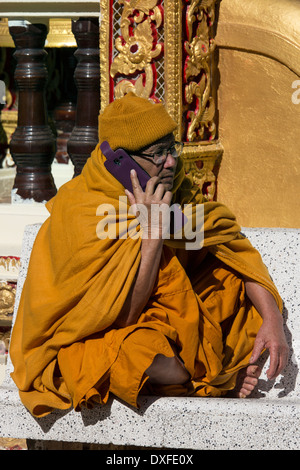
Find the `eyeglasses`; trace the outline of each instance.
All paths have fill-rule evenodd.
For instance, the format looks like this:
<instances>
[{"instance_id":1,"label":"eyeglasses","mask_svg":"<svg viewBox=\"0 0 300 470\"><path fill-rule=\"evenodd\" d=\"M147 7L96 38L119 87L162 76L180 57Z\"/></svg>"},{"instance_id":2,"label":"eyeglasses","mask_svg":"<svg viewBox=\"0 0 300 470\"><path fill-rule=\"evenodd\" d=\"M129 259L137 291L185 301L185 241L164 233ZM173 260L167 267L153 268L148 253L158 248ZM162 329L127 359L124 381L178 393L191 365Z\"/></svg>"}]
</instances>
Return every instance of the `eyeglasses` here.
<instances>
[{"instance_id":1,"label":"eyeglasses","mask_svg":"<svg viewBox=\"0 0 300 470\"><path fill-rule=\"evenodd\" d=\"M175 141L170 148L166 149L164 149L160 152L146 153L136 153L136 156L143 158L151 158L154 164L158 166L164 163L169 155L170 155L175 159L177 159L181 154L183 150L183 142L179 142Z\"/></svg>"}]
</instances>

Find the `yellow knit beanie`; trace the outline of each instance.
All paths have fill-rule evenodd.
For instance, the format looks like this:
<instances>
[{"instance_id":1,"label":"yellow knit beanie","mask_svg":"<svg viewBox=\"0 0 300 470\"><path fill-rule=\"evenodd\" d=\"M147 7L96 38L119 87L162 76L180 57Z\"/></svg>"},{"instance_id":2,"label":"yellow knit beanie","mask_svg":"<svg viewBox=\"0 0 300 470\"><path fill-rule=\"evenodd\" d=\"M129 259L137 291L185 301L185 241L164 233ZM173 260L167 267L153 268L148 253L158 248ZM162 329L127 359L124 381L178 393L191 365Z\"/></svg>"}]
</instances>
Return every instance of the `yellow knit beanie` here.
<instances>
[{"instance_id":1,"label":"yellow knit beanie","mask_svg":"<svg viewBox=\"0 0 300 470\"><path fill-rule=\"evenodd\" d=\"M112 149L123 148L130 151L136 151L148 145L174 131L177 126L176 122L170 117L162 103L155 104L146 99L136 96L132 91L125 95L125 96L110 103L99 116L99 138L100 144L104 141L108 141Z\"/></svg>"}]
</instances>

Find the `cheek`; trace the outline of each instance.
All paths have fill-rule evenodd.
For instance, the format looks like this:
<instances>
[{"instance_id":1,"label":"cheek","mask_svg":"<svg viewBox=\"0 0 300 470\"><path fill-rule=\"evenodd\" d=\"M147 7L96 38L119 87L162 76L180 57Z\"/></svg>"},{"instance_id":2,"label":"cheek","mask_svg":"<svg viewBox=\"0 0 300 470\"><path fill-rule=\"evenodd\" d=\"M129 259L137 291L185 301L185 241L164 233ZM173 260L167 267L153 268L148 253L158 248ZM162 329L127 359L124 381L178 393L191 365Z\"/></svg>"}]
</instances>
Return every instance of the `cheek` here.
<instances>
[{"instance_id":1,"label":"cheek","mask_svg":"<svg viewBox=\"0 0 300 470\"><path fill-rule=\"evenodd\" d=\"M158 176L161 170L160 169L160 168L154 165L151 165L151 167L148 167L146 170L148 174L152 177L154 176Z\"/></svg>"}]
</instances>

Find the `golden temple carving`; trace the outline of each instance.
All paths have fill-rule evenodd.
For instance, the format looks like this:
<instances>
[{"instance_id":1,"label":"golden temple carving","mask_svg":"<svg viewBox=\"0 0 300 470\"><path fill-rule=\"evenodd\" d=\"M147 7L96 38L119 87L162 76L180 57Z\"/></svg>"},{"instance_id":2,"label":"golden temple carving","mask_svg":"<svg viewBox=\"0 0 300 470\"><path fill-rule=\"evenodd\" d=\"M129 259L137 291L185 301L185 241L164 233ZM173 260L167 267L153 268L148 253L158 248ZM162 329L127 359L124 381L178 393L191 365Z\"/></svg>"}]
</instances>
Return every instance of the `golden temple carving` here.
<instances>
[{"instance_id":1,"label":"golden temple carving","mask_svg":"<svg viewBox=\"0 0 300 470\"><path fill-rule=\"evenodd\" d=\"M139 96L146 98L150 98L153 90L154 80L153 60L161 55L163 44L157 43L156 38L156 29L160 27L162 23L162 12L158 4L159 0L149 0L145 1L137 0L119 0L119 4L124 6L120 22L120 29L121 35L115 39L115 48L118 52L111 65L110 70L111 77L114 78L118 75L123 76L132 76L138 72L142 72L137 79L121 79L116 85L114 90L115 98L120 98L130 91L134 91Z\"/></svg>"},{"instance_id":2,"label":"golden temple carving","mask_svg":"<svg viewBox=\"0 0 300 470\"><path fill-rule=\"evenodd\" d=\"M211 143L207 142L197 146L189 144L186 144L184 148L183 155L186 173L192 176L194 183L201 188L204 196L207 201L211 201L215 199L217 188L217 176L223 152L223 146L218 142Z\"/></svg>"},{"instance_id":3,"label":"golden temple carving","mask_svg":"<svg viewBox=\"0 0 300 470\"><path fill-rule=\"evenodd\" d=\"M184 69L184 96L186 104L187 134L187 138L188 142L214 139L216 135L216 126L214 122L215 110L215 104L211 91L211 57L216 46L211 34L211 29L213 25L215 16L215 6L216 0L192 0L186 12L187 36L187 40L184 44L184 49L186 53L186 59Z\"/></svg>"}]
</instances>

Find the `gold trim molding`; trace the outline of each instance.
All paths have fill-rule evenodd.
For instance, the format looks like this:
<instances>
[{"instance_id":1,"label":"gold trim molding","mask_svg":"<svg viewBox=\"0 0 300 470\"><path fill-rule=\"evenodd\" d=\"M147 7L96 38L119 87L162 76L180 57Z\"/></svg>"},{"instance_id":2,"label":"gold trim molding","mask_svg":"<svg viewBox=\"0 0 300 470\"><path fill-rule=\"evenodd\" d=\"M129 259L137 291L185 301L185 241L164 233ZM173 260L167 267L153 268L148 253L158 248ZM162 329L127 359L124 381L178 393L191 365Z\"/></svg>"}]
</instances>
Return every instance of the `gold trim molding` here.
<instances>
[{"instance_id":1,"label":"gold trim molding","mask_svg":"<svg viewBox=\"0 0 300 470\"><path fill-rule=\"evenodd\" d=\"M110 0L100 0L101 23L100 24L100 42L99 46L100 52L100 97L101 111L109 104L110 100L110 77L109 73L110 61L110 29L111 25L110 20Z\"/></svg>"},{"instance_id":2,"label":"gold trim molding","mask_svg":"<svg viewBox=\"0 0 300 470\"><path fill-rule=\"evenodd\" d=\"M76 41L74 36L72 32L71 19L59 18L56 19L50 18L49 23L49 31L47 37L47 41L45 47L59 48L60 47L77 47ZM0 18L0 47L15 47L12 39L9 32L8 23L8 18Z\"/></svg>"},{"instance_id":3,"label":"gold trim molding","mask_svg":"<svg viewBox=\"0 0 300 470\"><path fill-rule=\"evenodd\" d=\"M184 68L183 72L184 92L184 114L186 122L186 138L187 142L212 140L216 138L215 111L215 103L212 94L212 55L216 46L212 34L212 29L215 19L215 10L216 0L191 0L185 12L186 18L186 29L184 45Z\"/></svg>"},{"instance_id":4,"label":"gold trim molding","mask_svg":"<svg viewBox=\"0 0 300 470\"><path fill-rule=\"evenodd\" d=\"M164 5L164 20L165 42L164 46L165 56L165 102L166 108L170 115L178 125L178 129L176 135L176 140L181 140L183 131L182 126L182 8L181 1L165 0Z\"/></svg>"}]
</instances>

